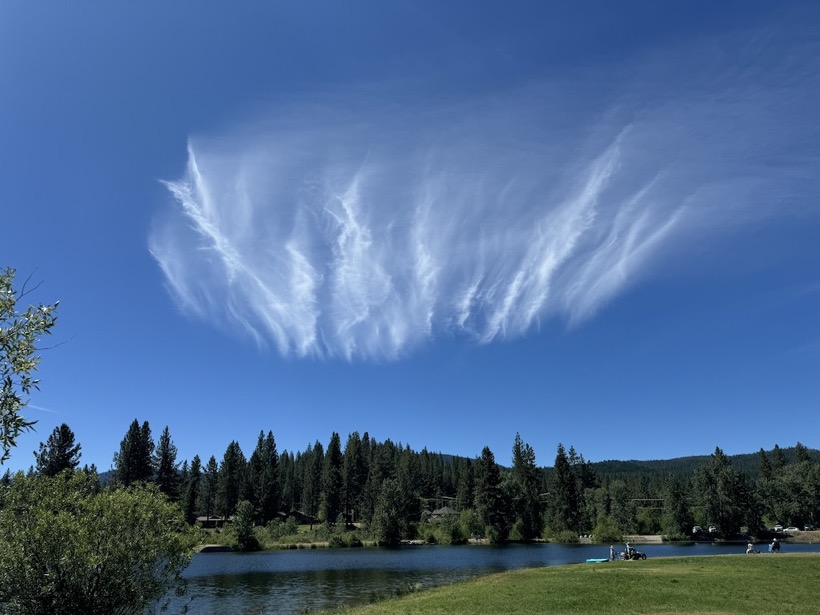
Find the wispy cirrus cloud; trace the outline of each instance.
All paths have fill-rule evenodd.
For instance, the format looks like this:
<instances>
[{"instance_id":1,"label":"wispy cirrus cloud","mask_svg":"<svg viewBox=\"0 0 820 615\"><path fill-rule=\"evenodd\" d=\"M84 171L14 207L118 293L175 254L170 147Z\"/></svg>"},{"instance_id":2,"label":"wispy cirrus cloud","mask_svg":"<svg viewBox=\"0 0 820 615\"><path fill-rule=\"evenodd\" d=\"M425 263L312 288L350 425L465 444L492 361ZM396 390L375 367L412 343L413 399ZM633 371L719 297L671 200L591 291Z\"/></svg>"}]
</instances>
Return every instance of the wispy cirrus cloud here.
<instances>
[{"instance_id":1,"label":"wispy cirrus cloud","mask_svg":"<svg viewBox=\"0 0 820 615\"><path fill-rule=\"evenodd\" d=\"M490 97L446 103L379 105L366 93L298 102L240 128L190 140L185 176L165 183L176 206L156 219L149 248L164 272L169 289L185 311L232 331L238 330L264 345L272 342L283 356L393 359L438 336L467 336L484 343L527 334L543 319L560 317L577 326L674 251L680 255L689 241L720 236L730 225L780 214L816 183L809 170L817 161L817 151L800 146L817 129L794 126L794 116L817 117L803 101L818 90L816 76L808 75L806 63L789 55L776 70L764 67L765 75L678 50L664 59L614 74L583 75L573 82L536 84ZM680 71L696 76L681 84Z\"/></svg>"}]
</instances>

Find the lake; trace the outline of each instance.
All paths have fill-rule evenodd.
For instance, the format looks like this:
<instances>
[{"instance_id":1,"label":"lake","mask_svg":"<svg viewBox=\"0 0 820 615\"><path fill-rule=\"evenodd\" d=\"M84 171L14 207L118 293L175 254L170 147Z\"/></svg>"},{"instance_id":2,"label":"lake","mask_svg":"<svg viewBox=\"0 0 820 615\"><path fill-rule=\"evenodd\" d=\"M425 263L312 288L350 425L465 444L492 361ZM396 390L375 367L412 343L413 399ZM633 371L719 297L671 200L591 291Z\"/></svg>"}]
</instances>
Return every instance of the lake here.
<instances>
[{"instance_id":1,"label":"lake","mask_svg":"<svg viewBox=\"0 0 820 615\"><path fill-rule=\"evenodd\" d=\"M486 574L519 568L583 563L588 558L608 557L608 545L515 544L502 546L415 546L396 549L369 548L347 549L310 549L271 551L252 553L206 553L196 555L184 575L188 582L188 592L184 598L172 600L170 612L176 612L185 604L190 605L190 612L199 614L288 615L340 606L368 603L373 595L392 594L410 586L430 587ZM743 544L719 545L708 543L636 545L650 557L694 555L742 554L746 548ZM783 552L820 552L820 544L785 544ZM757 548L764 552L767 545L761 544Z\"/></svg>"}]
</instances>

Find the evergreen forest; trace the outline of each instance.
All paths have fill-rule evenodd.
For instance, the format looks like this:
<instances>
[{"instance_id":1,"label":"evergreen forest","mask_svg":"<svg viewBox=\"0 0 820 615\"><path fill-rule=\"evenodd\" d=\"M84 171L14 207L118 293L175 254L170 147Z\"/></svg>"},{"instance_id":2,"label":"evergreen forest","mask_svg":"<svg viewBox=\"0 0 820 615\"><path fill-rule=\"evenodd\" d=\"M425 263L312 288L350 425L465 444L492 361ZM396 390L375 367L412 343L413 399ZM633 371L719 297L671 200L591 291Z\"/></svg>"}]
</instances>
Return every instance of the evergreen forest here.
<instances>
[{"instance_id":1,"label":"evergreen forest","mask_svg":"<svg viewBox=\"0 0 820 615\"><path fill-rule=\"evenodd\" d=\"M367 529L383 545L414 539L460 543L472 538L496 543L512 540L548 539L570 542L587 535L606 542L631 534L660 534L669 539L691 539L695 527L707 528L714 539L766 534L774 524L802 528L816 525L820 514L820 452L801 445L730 457L718 448L709 456L659 461L623 461L587 462L581 453L560 443L550 466L538 465L533 448L517 435L507 458L499 458L487 447L474 459L431 452L353 432L344 441L334 431L325 445L318 441L300 451L278 451L273 432L260 431L255 448L247 455L236 441L230 442L221 458L179 460L167 425L155 441L149 423L133 420L114 456L113 471L103 474L103 481L126 487L138 483L152 483L171 501L179 504L188 523L206 525L242 518L249 527L276 528L289 521L312 526ZM32 473L49 475L78 466L80 450L68 425L62 425L40 448Z\"/></svg>"}]
</instances>

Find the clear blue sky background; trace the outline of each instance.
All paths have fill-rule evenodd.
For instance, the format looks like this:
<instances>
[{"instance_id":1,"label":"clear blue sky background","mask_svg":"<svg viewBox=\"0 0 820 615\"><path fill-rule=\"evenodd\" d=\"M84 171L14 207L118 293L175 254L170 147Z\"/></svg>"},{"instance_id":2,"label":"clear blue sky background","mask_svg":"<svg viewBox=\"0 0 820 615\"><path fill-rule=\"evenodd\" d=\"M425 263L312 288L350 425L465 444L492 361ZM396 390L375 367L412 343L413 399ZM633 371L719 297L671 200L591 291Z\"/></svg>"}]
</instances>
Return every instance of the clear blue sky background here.
<instances>
[{"instance_id":1,"label":"clear blue sky background","mask_svg":"<svg viewBox=\"0 0 820 615\"><path fill-rule=\"evenodd\" d=\"M273 430L280 452L357 431L435 451L476 457L486 444L506 464L516 431L534 447L540 464L551 465L559 441L591 459L649 459L711 453L717 445L732 454L800 442L820 448L820 180L820 4L813 2L467 2L2 2L0 10L0 264L42 283L31 298L61 301L59 321L26 415L39 421L36 432L24 436L7 467L25 469L54 426L67 422L83 446L82 461L107 470L131 420L148 420L156 436L168 424L180 458L221 456L232 438L250 455L260 430Z\"/></svg>"}]
</instances>

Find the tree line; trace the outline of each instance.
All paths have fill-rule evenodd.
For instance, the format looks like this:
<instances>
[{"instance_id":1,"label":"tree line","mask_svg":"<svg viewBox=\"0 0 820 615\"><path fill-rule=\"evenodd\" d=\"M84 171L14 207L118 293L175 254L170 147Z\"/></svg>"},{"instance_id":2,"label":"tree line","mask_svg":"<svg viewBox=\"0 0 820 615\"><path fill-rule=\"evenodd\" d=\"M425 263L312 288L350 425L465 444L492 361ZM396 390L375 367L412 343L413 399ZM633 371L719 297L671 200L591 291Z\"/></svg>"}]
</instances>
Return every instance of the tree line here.
<instances>
[{"instance_id":1,"label":"tree line","mask_svg":"<svg viewBox=\"0 0 820 615\"><path fill-rule=\"evenodd\" d=\"M820 511L820 461L800 442L791 450L758 451L756 476L737 468L720 448L684 473L662 475L649 471L606 473L606 464L592 464L573 448L559 443L552 467L537 466L534 449L516 434L508 467L498 463L488 446L474 459L413 450L409 446L352 432L343 445L339 434L333 431L326 446L318 441L301 451L278 451L273 432L260 431L255 448L247 458L237 441L230 441L220 461L213 455L204 464L198 455L180 463L167 425L155 443L148 422L132 421L114 457L113 481L124 486L150 481L173 502L178 502L189 524L199 519L230 519L244 501L255 525L261 526L293 516L308 524L371 526L384 543L417 537L431 520L450 525L448 539L455 542L478 536L493 542L545 538L569 541L586 534L608 541L627 533L663 534L671 538L691 537L694 526L713 526L720 537L759 533L772 524L816 525ZM37 455L37 472L47 474L79 464L79 449L67 425L57 428Z\"/></svg>"}]
</instances>

